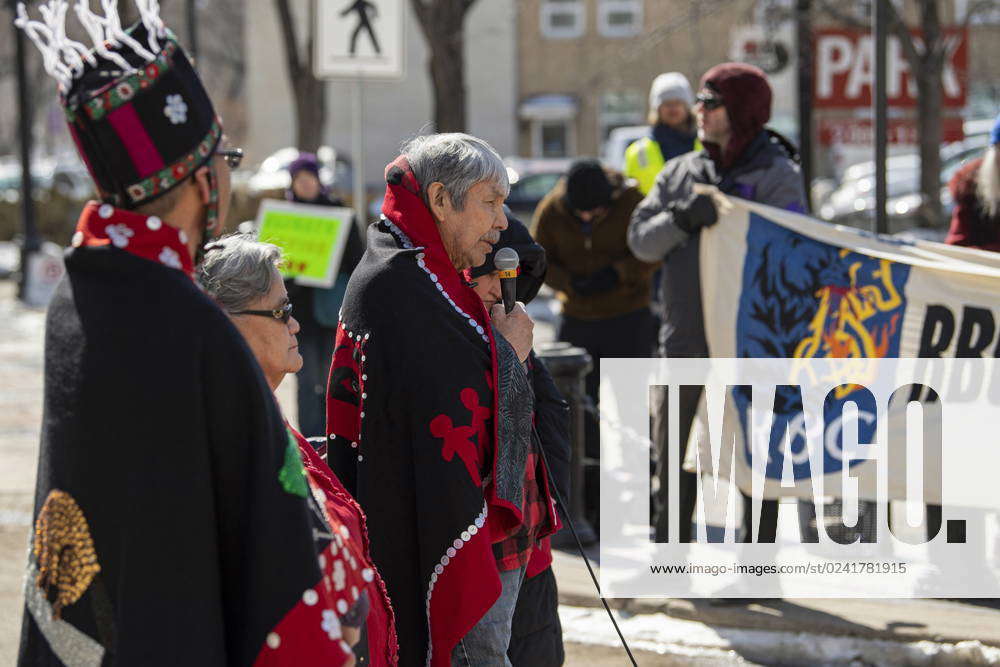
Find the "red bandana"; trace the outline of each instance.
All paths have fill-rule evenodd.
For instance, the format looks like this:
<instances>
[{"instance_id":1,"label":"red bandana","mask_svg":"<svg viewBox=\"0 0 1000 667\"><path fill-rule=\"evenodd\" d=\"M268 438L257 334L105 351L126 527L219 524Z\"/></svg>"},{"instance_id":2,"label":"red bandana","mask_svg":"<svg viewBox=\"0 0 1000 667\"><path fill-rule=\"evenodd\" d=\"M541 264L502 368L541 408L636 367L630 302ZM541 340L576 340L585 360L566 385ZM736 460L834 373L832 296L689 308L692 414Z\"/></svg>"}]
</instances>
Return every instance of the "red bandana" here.
<instances>
[{"instance_id":1,"label":"red bandana","mask_svg":"<svg viewBox=\"0 0 1000 667\"><path fill-rule=\"evenodd\" d=\"M148 216L91 201L86 206L81 214L72 242L73 247L94 247L112 245L139 257L182 271L193 279L194 267L185 232L166 225L157 216Z\"/></svg>"}]
</instances>

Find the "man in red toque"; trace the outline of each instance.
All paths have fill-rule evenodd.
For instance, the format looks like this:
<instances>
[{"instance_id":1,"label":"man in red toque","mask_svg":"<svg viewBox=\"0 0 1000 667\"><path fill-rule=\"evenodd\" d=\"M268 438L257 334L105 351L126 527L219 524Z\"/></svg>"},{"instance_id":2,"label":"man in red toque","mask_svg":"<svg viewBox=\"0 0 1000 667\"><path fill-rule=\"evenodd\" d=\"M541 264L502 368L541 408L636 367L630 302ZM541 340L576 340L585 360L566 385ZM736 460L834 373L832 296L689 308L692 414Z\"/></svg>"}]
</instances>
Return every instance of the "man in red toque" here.
<instances>
[{"instance_id":1,"label":"man in red toque","mask_svg":"<svg viewBox=\"0 0 1000 667\"><path fill-rule=\"evenodd\" d=\"M665 261L662 273L662 306L659 351L663 357L705 357L709 355L704 329L699 267L699 241L701 229L716 224L718 215L711 197L693 193L694 183L715 185L725 194L801 213L807 206L795 148L779 134L765 128L771 113L772 92L765 74L756 67L738 62L716 65L703 76L695 107L699 137L705 149L680 156L665 163L647 197L636 207L629 229L629 246L637 258L648 262ZM664 400L655 411L654 434L660 457L659 471L661 507L656 520L656 540L667 541L667 438L666 407ZM679 481L680 514L679 541L690 542L696 492L695 475L681 470ZM700 394L692 391L680 393L680 458L682 462ZM760 533L756 542L773 542L777 524L777 502L764 500L761 512ZM744 502L743 539L749 541L752 525L751 502Z\"/></svg>"}]
</instances>

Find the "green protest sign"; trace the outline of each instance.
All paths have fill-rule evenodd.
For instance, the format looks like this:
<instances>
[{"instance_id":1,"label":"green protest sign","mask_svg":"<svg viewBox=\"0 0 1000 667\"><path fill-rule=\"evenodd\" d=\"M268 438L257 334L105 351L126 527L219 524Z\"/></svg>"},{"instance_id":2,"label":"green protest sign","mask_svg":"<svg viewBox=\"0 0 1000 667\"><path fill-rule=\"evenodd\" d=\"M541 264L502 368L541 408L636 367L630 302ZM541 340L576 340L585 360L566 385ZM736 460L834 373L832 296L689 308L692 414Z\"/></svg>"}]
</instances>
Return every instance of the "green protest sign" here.
<instances>
[{"instance_id":1,"label":"green protest sign","mask_svg":"<svg viewBox=\"0 0 1000 667\"><path fill-rule=\"evenodd\" d=\"M261 202L256 223L259 240L277 245L282 249L286 260L282 270L282 275L304 285L329 288L333 286L352 223L352 211L346 208L309 205L268 199Z\"/></svg>"}]
</instances>

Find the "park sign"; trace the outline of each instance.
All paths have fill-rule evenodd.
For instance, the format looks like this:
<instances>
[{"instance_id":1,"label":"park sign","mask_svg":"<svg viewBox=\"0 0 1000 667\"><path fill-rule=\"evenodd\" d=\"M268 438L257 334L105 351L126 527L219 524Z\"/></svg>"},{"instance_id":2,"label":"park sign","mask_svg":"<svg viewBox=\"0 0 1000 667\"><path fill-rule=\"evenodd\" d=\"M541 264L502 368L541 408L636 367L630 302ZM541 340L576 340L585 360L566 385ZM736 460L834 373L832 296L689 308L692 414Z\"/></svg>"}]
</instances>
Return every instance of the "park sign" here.
<instances>
[{"instance_id":1,"label":"park sign","mask_svg":"<svg viewBox=\"0 0 1000 667\"><path fill-rule=\"evenodd\" d=\"M256 223L259 241L275 244L282 249L285 259L281 272L284 278L292 278L296 283L308 286L330 288L334 284L351 229L353 212L349 208L308 205L278 200L266 199L261 202Z\"/></svg>"},{"instance_id":2,"label":"park sign","mask_svg":"<svg viewBox=\"0 0 1000 667\"><path fill-rule=\"evenodd\" d=\"M322 79L398 79L403 77L405 60L404 0L324 0L316 4L317 39L315 49L315 75Z\"/></svg>"},{"instance_id":3,"label":"park sign","mask_svg":"<svg viewBox=\"0 0 1000 667\"><path fill-rule=\"evenodd\" d=\"M814 88L814 106L818 109L838 108L843 109L870 108L874 71L872 36L868 31L836 29L816 30L813 38ZM943 45L947 52L943 76L943 107L950 109L962 109L966 103L968 80L969 39L967 29L947 28L944 32ZM889 106L896 108L913 108L917 106L916 81L905 57L898 37L891 35L888 40L887 57L887 93ZM911 31L915 41L920 42L922 38L920 31Z\"/></svg>"}]
</instances>

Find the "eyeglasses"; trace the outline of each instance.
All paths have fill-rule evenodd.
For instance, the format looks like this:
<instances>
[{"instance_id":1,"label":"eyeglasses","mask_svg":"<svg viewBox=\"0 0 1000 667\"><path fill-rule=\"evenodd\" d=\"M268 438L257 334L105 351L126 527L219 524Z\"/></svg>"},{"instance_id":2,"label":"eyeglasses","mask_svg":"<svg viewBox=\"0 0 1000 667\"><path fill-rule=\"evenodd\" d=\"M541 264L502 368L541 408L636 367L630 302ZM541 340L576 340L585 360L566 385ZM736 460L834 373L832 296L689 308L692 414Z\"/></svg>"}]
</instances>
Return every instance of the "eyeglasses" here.
<instances>
[{"instance_id":1,"label":"eyeglasses","mask_svg":"<svg viewBox=\"0 0 1000 667\"><path fill-rule=\"evenodd\" d=\"M287 324L292 314L293 304L289 302L278 308L271 310L247 310L229 313L233 315L238 315L247 314L274 318L281 321L282 323Z\"/></svg>"},{"instance_id":2,"label":"eyeglasses","mask_svg":"<svg viewBox=\"0 0 1000 667\"><path fill-rule=\"evenodd\" d=\"M709 94L699 94L696 98L696 102L702 105L702 106L706 111L710 111L720 107L724 106L724 102L719 98Z\"/></svg>"},{"instance_id":3,"label":"eyeglasses","mask_svg":"<svg viewBox=\"0 0 1000 667\"><path fill-rule=\"evenodd\" d=\"M238 169L244 156L244 150L240 148L233 148L231 149L221 149L215 152L217 155L224 158L231 169Z\"/></svg>"}]
</instances>

